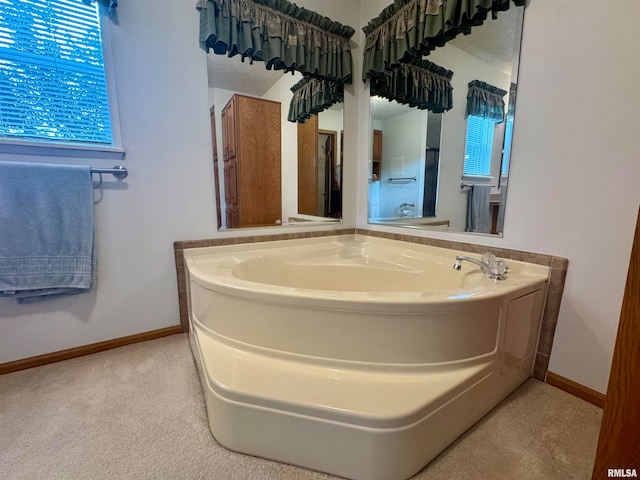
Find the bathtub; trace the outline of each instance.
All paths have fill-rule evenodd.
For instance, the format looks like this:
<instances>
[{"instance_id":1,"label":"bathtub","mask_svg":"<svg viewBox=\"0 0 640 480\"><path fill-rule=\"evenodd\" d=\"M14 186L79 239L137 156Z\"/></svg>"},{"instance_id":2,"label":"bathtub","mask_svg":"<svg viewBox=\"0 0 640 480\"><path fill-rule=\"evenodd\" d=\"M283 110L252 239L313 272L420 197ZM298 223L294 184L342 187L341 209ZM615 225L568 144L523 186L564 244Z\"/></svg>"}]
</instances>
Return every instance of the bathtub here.
<instances>
[{"instance_id":1,"label":"bathtub","mask_svg":"<svg viewBox=\"0 0 640 480\"><path fill-rule=\"evenodd\" d=\"M502 281L488 280L477 266L464 262L462 271L452 269L457 251L366 236L342 235L337 236L189 249L185 251L191 345L203 388L211 432L218 442L228 449L353 479L372 480L396 480L410 478L531 375L549 274L549 268L510 260L508 278Z\"/></svg>"}]
</instances>

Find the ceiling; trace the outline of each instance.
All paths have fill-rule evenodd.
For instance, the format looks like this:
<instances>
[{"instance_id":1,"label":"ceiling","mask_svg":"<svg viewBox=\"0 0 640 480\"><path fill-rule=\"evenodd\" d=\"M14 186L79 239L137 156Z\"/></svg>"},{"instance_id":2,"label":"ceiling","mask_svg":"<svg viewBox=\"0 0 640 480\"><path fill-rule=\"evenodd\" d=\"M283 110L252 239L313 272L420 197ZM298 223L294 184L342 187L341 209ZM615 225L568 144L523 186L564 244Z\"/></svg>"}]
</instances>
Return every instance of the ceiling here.
<instances>
[{"instance_id":1,"label":"ceiling","mask_svg":"<svg viewBox=\"0 0 640 480\"><path fill-rule=\"evenodd\" d=\"M460 35L448 43L489 64L495 65L497 69L511 76L512 71L512 64L514 57L514 52L519 52L519 35L517 39L518 42L516 46L516 32L521 31L522 19L522 7L514 7L504 12L499 12L497 20L492 20L490 16L481 26L473 27L471 35Z\"/></svg>"},{"instance_id":2,"label":"ceiling","mask_svg":"<svg viewBox=\"0 0 640 480\"><path fill-rule=\"evenodd\" d=\"M219 55L212 53L207 53L208 84L210 88L221 88L255 96L261 96L278 80L282 78L283 72L276 70L267 70L264 66L264 62L256 62L253 66L248 59L242 62L240 54L230 58L225 55Z\"/></svg>"}]
</instances>

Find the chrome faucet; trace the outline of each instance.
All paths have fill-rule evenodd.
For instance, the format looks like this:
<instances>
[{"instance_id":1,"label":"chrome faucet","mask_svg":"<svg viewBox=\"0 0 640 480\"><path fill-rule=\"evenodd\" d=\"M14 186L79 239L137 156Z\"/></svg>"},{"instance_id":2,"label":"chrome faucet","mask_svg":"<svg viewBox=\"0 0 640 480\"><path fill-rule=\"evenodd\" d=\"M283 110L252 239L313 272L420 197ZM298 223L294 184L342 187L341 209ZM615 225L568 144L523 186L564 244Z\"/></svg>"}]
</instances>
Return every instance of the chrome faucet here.
<instances>
[{"instance_id":1,"label":"chrome faucet","mask_svg":"<svg viewBox=\"0 0 640 480\"><path fill-rule=\"evenodd\" d=\"M452 266L456 270L462 270L462 261L467 261L476 265L482 269L483 273L487 275L487 278L494 280L506 280L506 274L509 268L507 264L502 260L497 259L492 253L485 253L481 260L461 255L456 256L456 263Z\"/></svg>"},{"instance_id":2,"label":"chrome faucet","mask_svg":"<svg viewBox=\"0 0 640 480\"><path fill-rule=\"evenodd\" d=\"M400 217L407 217L412 216L413 210L415 207L415 203L409 203L405 202L400 205L400 206L398 210Z\"/></svg>"}]
</instances>

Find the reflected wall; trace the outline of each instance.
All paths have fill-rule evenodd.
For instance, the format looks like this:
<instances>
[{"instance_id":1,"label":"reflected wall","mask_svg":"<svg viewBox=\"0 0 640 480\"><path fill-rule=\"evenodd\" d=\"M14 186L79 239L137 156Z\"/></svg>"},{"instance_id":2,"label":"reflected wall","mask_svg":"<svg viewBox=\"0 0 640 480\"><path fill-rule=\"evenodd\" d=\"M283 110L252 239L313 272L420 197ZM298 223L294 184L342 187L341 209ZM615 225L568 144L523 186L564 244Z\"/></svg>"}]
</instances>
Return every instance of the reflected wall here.
<instances>
[{"instance_id":1,"label":"reflected wall","mask_svg":"<svg viewBox=\"0 0 640 480\"><path fill-rule=\"evenodd\" d=\"M497 20L487 20L484 25L474 28L469 36L462 36L435 50L426 59L454 73L451 83L453 87L453 108L443 114L435 114L376 97L371 97L371 130L382 136L382 158L379 178L373 174L373 147L370 156L368 210L369 222L417 225L460 232L469 231L469 217L470 188L462 185L490 185L487 214L492 227L487 233L500 234L506 206L507 169L502 170L504 149L506 121L494 124L490 166L486 174L475 176L464 175L467 122L466 110L468 83L474 80L480 80L506 91L504 98L506 117L511 99L510 86L517 83L519 51L524 7L512 7L509 11L500 13ZM432 208L424 201L433 196ZM398 176L405 179L397 181Z\"/></svg>"}]
</instances>

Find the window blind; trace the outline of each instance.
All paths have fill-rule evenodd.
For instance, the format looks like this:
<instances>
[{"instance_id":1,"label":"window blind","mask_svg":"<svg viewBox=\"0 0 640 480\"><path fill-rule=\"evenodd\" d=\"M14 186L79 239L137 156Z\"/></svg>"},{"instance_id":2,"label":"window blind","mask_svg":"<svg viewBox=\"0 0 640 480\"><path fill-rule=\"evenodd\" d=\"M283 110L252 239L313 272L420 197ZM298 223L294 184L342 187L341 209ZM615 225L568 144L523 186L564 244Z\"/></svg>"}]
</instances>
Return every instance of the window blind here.
<instances>
[{"instance_id":1,"label":"window blind","mask_svg":"<svg viewBox=\"0 0 640 480\"><path fill-rule=\"evenodd\" d=\"M78 0L0 0L0 137L27 141L31 140L66 143L113 144L99 17L97 4L87 5Z\"/></svg>"},{"instance_id":2,"label":"window blind","mask_svg":"<svg viewBox=\"0 0 640 480\"><path fill-rule=\"evenodd\" d=\"M464 165L463 174L470 176L489 176L490 172L495 120L471 115L467 119L467 128Z\"/></svg>"}]
</instances>

